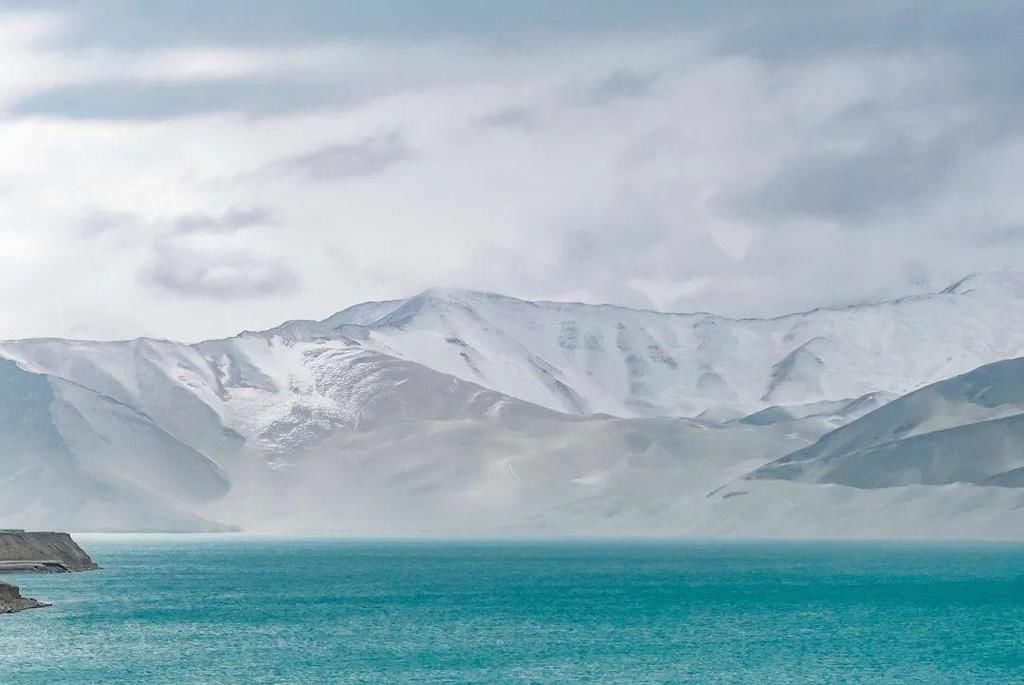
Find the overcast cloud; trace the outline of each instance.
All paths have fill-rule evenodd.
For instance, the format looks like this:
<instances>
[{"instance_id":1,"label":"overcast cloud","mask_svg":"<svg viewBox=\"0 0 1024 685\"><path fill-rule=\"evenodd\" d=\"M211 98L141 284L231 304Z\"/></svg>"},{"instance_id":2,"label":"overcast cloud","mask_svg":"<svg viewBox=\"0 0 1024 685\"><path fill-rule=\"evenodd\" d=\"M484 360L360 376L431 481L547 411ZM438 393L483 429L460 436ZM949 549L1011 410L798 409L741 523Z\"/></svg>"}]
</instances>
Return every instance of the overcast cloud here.
<instances>
[{"instance_id":1,"label":"overcast cloud","mask_svg":"<svg viewBox=\"0 0 1024 685\"><path fill-rule=\"evenodd\" d=\"M970 272L1017 265L1024 246L1024 69L1016 32L1024 22L1024 4L1013 2L754 2L596 1L482 3L469 0L281 3L269 1L0 1L0 337L44 336L209 338L299 318L321 318L358 301L403 297L433 286L490 290L527 298L566 299L740 315L764 315L936 289Z\"/></svg>"}]
</instances>

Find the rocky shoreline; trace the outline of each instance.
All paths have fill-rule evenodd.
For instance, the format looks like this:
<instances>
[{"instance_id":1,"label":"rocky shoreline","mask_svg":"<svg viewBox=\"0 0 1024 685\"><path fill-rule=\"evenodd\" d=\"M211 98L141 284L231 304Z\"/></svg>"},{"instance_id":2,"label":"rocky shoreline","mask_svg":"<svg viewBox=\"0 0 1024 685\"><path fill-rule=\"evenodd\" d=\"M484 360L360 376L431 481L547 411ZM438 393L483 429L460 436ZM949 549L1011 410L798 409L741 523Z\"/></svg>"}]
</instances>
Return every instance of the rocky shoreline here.
<instances>
[{"instance_id":1,"label":"rocky shoreline","mask_svg":"<svg viewBox=\"0 0 1024 685\"><path fill-rule=\"evenodd\" d=\"M52 605L30 598L23 597L18 586L13 585L0 581L0 614L5 614L14 613L30 609L47 607Z\"/></svg>"},{"instance_id":2,"label":"rocky shoreline","mask_svg":"<svg viewBox=\"0 0 1024 685\"><path fill-rule=\"evenodd\" d=\"M0 533L0 573L30 573L75 572L100 568L67 532L35 532L16 529L2 529ZM0 614L8 614L30 609L52 606L32 598L23 597L18 586L0 581Z\"/></svg>"}]
</instances>

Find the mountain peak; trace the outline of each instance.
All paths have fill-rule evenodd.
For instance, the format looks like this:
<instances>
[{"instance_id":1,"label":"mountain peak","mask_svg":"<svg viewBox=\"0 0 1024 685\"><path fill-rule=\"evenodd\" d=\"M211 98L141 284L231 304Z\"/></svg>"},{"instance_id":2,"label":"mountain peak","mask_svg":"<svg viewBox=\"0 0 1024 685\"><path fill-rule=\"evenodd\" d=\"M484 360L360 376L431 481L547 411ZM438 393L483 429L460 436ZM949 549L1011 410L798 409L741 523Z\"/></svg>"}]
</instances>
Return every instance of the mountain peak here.
<instances>
[{"instance_id":1,"label":"mountain peak","mask_svg":"<svg viewBox=\"0 0 1024 685\"><path fill-rule=\"evenodd\" d=\"M416 295L409 299L423 298L427 299L446 300L463 300L485 294L470 289L447 287L430 287L423 290Z\"/></svg>"},{"instance_id":2,"label":"mountain peak","mask_svg":"<svg viewBox=\"0 0 1024 685\"><path fill-rule=\"evenodd\" d=\"M495 292L461 288L443 287L431 287L422 291L411 299L421 298L450 303L457 303L461 304L487 302L500 303L536 304L536 302Z\"/></svg>"}]
</instances>

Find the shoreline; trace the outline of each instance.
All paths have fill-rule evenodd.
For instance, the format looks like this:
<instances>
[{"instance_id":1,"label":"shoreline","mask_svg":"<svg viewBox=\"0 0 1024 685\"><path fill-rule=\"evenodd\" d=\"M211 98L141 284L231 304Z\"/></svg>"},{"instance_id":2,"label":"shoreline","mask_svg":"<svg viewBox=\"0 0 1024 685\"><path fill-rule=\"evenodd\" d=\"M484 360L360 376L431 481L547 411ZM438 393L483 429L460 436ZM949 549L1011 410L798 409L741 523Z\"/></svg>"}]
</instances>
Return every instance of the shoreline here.
<instances>
[{"instance_id":1,"label":"shoreline","mask_svg":"<svg viewBox=\"0 0 1024 685\"><path fill-rule=\"evenodd\" d=\"M52 606L51 604L42 602L33 598L25 597L21 595L19 587L0 580L0 614L12 614L31 609L44 608Z\"/></svg>"}]
</instances>

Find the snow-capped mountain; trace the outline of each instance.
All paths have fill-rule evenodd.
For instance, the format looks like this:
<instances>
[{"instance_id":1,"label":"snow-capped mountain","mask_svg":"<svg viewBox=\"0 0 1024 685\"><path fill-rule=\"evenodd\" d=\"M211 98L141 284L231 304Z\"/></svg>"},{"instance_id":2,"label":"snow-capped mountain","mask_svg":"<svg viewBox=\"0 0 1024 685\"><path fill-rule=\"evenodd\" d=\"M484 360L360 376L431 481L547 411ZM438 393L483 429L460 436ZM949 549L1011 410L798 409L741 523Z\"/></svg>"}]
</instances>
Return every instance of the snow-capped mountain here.
<instances>
[{"instance_id":1,"label":"snow-capped mountain","mask_svg":"<svg viewBox=\"0 0 1024 685\"><path fill-rule=\"evenodd\" d=\"M770 406L841 400L879 392L900 394L996 360L1024 355L1024 276L1007 272L967 278L938 293L874 304L817 310L769 319L734 319L705 314L670 314L609 306L527 301L486 293L431 290L406 300L358 305L319 322L292 322L262 334L296 340L350 338L363 347L417 363L558 411L578 414L605 413L617 416L696 416L709 409L751 413Z\"/></svg>"},{"instance_id":2,"label":"snow-capped mountain","mask_svg":"<svg viewBox=\"0 0 1024 685\"><path fill-rule=\"evenodd\" d=\"M147 339L117 342L38 339L0 342L0 357L11 380L0 439L18 447L5 453L0 524L34 523L73 528L204 527L203 518L256 528L342 530L353 532L487 531L664 534L740 531L742 521L724 511L746 511L759 496L709 499L706 495L846 424L860 425L894 397L989 362L1024 355L1024 277L1007 272L969 278L931 295L761 319L733 319L704 314L672 314L572 303L534 302L469 291L428 291L409 299L356 305L321 321L291 321L269 330L193 344ZM46 490L73 494L74 508L26 493ZM30 423L16 412L34 406Z\"/></svg>"}]
</instances>

